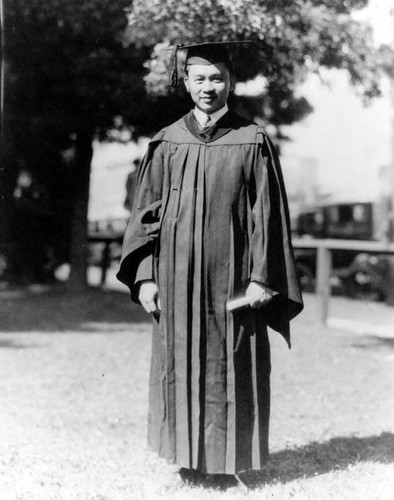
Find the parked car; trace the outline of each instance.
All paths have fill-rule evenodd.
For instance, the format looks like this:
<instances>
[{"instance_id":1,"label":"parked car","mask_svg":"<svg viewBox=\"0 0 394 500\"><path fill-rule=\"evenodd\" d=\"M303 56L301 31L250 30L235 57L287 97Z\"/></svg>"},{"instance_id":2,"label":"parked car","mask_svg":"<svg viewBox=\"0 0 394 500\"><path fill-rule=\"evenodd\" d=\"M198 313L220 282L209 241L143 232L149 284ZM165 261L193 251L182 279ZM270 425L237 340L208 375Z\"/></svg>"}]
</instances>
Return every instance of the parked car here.
<instances>
[{"instance_id":1,"label":"parked car","mask_svg":"<svg viewBox=\"0 0 394 500\"><path fill-rule=\"evenodd\" d=\"M369 241L378 239L381 221L378 212L379 208L373 201L330 201L300 213L295 223L294 236L302 238L322 238L356 240ZM384 277L387 267L387 258L351 250L332 250L333 270L332 283L334 292L342 293L352 297L367 298L375 300L384 300ZM316 276L316 249L309 249L295 248L295 254L297 270L302 288L306 291L314 292Z\"/></svg>"}]
</instances>

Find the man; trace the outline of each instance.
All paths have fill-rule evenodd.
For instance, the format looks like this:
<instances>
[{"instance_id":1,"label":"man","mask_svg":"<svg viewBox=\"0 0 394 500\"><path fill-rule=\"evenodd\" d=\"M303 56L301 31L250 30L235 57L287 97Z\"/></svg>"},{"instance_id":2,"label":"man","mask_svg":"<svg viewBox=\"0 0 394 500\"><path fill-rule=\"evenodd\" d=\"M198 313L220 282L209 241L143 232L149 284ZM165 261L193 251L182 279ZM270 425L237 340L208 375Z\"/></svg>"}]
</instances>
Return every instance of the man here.
<instances>
[{"instance_id":1,"label":"man","mask_svg":"<svg viewBox=\"0 0 394 500\"><path fill-rule=\"evenodd\" d=\"M133 206L136 184L137 176L140 163L140 159L136 158L133 162L133 166L132 169L128 175L126 181L126 195L123 206L127 210L131 211Z\"/></svg>"},{"instance_id":2,"label":"man","mask_svg":"<svg viewBox=\"0 0 394 500\"><path fill-rule=\"evenodd\" d=\"M302 301L297 282L290 239L288 208L278 157L273 146L261 127L229 110L226 101L234 86L230 56L224 44L202 44L187 47L185 86L196 107L181 119L158 133L151 142L140 169L135 205L126 234L118 278L130 287L133 299L141 303L154 319L150 381L148 436L150 447L172 463L207 474L235 474L240 471L261 468L268 457L268 431L270 396L270 353L266 325L281 333L290 345L289 321L302 310ZM250 306L230 312L225 308L229 300L243 295L247 297Z\"/></svg>"}]
</instances>

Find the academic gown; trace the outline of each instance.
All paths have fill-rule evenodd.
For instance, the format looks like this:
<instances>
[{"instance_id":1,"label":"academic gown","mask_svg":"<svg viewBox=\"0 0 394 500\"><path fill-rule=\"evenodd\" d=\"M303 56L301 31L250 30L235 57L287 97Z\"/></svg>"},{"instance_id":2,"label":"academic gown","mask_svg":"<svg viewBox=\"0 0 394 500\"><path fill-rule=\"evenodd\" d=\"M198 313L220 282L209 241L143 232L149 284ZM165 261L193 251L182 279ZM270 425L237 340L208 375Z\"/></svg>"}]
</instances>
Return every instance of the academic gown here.
<instances>
[{"instance_id":1,"label":"academic gown","mask_svg":"<svg viewBox=\"0 0 394 500\"><path fill-rule=\"evenodd\" d=\"M291 244L287 201L277 152L262 128L232 112L227 112L207 134L200 132L194 114L191 112L155 136L141 165L134 208L125 236L118 278L130 287L132 298L138 302L136 282L153 277L158 286L162 312L154 318L148 424L148 440L152 449L172 463L204 472L233 474L238 471L261 468L268 457L268 430L270 406L270 354L267 325L282 334L290 346L289 321L302 310L302 300L297 281ZM243 295L251 279L279 292L270 302L259 310L246 308L231 313L225 309L229 299Z\"/></svg>"}]
</instances>

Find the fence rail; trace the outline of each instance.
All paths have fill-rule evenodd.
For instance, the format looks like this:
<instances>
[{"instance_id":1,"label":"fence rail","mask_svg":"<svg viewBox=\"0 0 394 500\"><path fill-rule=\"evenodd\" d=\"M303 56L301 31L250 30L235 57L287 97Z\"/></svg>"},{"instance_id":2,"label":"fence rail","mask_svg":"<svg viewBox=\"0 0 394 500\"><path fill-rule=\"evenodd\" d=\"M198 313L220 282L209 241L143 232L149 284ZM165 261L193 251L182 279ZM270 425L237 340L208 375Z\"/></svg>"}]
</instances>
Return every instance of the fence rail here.
<instances>
[{"instance_id":1,"label":"fence rail","mask_svg":"<svg viewBox=\"0 0 394 500\"><path fill-rule=\"evenodd\" d=\"M324 248L330 250L345 250L356 251L365 253L388 254L394 254L394 242L368 241L357 240L325 239L301 238L293 238L292 242L295 248L305 249L316 248L314 249Z\"/></svg>"},{"instance_id":2,"label":"fence rail","mask_svg":"<svg viewBox=\"0 0 394 500\"><path fill-rule=\"evenodd\" d=\"M320 296L320 320L325 325L327 321L329 310L329 299L331 290L330 283L330 278L332 274L332 253L334 250L349 251L363 253L381 254L394 255L394 243L390 242L349 240L329 239L295 238L292 241L294 249L316 249L317 253L316 293Z\"/></svg>"},{"instance_id":3,"label":"fence rail","mask_svg":"<svg viewBox=\"0 0 394 500\"><path fill-rule=\"evenodd\" d=\"M330 280L332 273L332 251L337 250L364 253L394 255L394 242L388 242L369 241L353 240L325 239L302 238L293 238L292 242L295 249L315 249L317 253L316 274L316 292L320 297L320 321L326 325L329 311L329 300L331 292ZM89 242L100 242L104 244L102 252L101 263L101 285L105 284L107 275L107 271L110 264L110 247L112 243L121 244L123 237L123 233L107 231L102 231L89 236Z\"/></svg>"}]
</instances>

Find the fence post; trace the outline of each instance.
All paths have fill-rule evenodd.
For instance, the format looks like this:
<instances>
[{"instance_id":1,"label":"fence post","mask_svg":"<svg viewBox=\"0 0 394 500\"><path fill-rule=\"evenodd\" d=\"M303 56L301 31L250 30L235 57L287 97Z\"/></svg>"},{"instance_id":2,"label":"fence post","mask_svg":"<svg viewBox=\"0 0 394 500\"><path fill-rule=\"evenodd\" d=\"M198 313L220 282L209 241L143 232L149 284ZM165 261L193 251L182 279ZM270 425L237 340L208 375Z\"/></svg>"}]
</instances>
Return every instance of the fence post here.
<instances>
[{"instance_id":1,"label":"fence post","mask_svg":"<svg viewBox=\"0 0 394 500\"><path fill-rule=\"evenodd\" d=\"M111 244L110 240L105 240L104 242L104 246L102 254L101 267L101 286L104 286L106 282L107 275L107 271L110 264L110 259L111 247L110 249Z\"/></svg>"},{"instance_id":2,"label":"fence post","mask_svg":"<svg viewBox=\"0 0 394 500\"><path fill-rule=\"evenodd\" d=\"M317 282L316 286L318 295L320 299L320 320L323 325L326 325L328 316L330 289L330 281L332 265L332 254L331 250L323 246L319 246L317 253Z\"/></svg>"}]
</instances>

